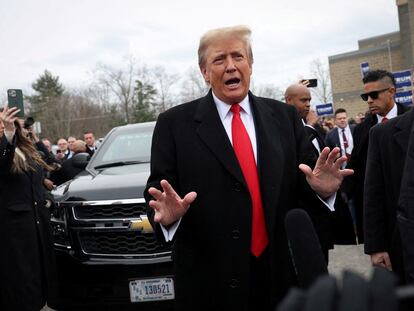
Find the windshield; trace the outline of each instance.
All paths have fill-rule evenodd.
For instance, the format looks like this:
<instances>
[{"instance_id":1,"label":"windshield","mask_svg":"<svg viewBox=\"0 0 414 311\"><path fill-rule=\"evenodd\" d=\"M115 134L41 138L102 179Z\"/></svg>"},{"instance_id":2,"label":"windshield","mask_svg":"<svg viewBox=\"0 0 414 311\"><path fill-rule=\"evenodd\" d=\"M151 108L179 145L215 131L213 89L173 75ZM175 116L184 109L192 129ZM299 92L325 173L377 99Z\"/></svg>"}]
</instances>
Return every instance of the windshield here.
<instances>
[{"instance_id":1,"label":"windshield","mask_svg":"<svg viewBox=\"0 0 414 311\"><path fill-rule=\"evenodd\" d=\"M100 166L105 167L109 167L113 163L120 163L131 164L139 162L150 162L150 157L151 143L154 126L154 123L141 124L137 126L127 126L119 128L108 135L90 162L89 166L93 168Z\"/></svg>"}]
</instances>

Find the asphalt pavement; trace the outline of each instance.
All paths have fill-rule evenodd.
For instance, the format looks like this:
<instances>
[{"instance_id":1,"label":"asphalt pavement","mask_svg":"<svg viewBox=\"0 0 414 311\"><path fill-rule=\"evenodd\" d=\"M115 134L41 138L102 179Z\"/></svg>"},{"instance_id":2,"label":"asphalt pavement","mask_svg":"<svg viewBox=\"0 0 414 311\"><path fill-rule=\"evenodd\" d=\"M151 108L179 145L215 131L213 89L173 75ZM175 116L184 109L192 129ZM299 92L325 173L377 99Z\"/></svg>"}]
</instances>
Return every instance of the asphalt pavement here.
<instances>
[{"instance_id":1,"label":"asphalt pavement","mask_svg":"<svg viewBox=\"0 0 414 311\"><path fill-rule=\"evenodd\" d=\"M329 256L329 262L328 269L330 274L337 277L341 277L344 270L349 270L357 273L368 278L372 274L372 269L369 256L364 254L363 249L363 244L358 245L335 245L334 249L330 251Z\"/></svg>"},{"instance_id":2,"label":"asphalt pavement","mask_svg":"<svg viewBox=\"0 0 414 311\"><path fill-rule=\"evenodd\" d=\"M346 270L352 271L357 273L368 278L372 272L369 256L365 255L363 252L363 245L336 245L334 249L330 251L329 255L330 261L328 268L330 274L335 276L340 279L343 271ZM55 310L45 307L40 311L53 311Z\"/></svg>"}]
</instances>

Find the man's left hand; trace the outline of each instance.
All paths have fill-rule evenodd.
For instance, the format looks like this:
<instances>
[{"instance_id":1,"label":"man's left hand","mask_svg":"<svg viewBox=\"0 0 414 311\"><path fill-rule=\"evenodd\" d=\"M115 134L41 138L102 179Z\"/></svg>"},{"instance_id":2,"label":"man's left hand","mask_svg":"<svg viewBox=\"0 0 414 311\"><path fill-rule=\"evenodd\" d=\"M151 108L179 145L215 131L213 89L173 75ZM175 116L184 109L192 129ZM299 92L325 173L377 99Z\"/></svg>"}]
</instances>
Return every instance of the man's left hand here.
<instances>
[{"instance_id":1,"label":"man's left hand","mask_svg":"<svg viewBox=\"0 0 414 311\"><path fill-rule=\"evenodd\" d=\"M340 150L337 146L332 151L327 147L325 147L320 154L313 171L308 165L304 164L299 165L300 170L306 175L306 179L311 188L322 198L327 198L337 192L341 184L344 177L351 175L355 172L350 169L341 169L341 167L347 160L346 156L338 157Z\"/></svg>"}]
</instances>

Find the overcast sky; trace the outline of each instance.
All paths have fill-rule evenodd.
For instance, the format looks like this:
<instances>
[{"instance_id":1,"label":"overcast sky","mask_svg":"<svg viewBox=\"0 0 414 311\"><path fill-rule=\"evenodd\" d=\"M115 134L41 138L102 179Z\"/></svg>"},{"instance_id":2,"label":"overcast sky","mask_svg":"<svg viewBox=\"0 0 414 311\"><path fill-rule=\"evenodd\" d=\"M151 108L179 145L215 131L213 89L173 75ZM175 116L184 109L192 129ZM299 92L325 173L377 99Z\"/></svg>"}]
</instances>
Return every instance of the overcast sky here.
<instances>
[{"instance_id":1,"label":"overcast sky","mask_svg":"<svg viewBox=\"0 0 414 311\"><path fill-rule=\"evenodd\" d=\"M358 40L399 30L396 0L249 0L230 1L216 0L199 1L193 0L68 0L0 0L0 91L4 93L9 88L22 88L29 93L31 83L46 69L59 76L62 83L69 87L80 87L90 82L91 72L98 62L118 66L126 56L132 55L147 65L162 65L170 72L183 73L191 66L197 66L196 53L200 36L209 29L224 26L243 24L252 28L254 61L253 78L257 84L272 84L282 87L302 77L307 78L310 62L315 59L326 61L328 56L356 50Z\"/></svg>"}]
</instances>

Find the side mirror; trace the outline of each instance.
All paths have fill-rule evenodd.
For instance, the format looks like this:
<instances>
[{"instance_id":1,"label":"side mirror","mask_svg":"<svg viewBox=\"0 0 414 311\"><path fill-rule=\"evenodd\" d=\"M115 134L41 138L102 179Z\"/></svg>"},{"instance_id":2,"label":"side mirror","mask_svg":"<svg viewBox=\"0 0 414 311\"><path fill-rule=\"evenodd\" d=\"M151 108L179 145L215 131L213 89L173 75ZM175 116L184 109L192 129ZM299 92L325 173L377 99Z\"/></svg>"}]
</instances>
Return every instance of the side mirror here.
<instances>
[{"instance_id":1,"label":"side mirror","mask_svg":"<svg viewBox=\"0 0 414 311\"><path fill-rule=\"evenodd\" d=\"M85 169L90 159L91 158L89 154L85 152L86 153L80 153L73 155L72 160L73 166L74 166L81 169Z\"/></svg>"}]
</instances>

